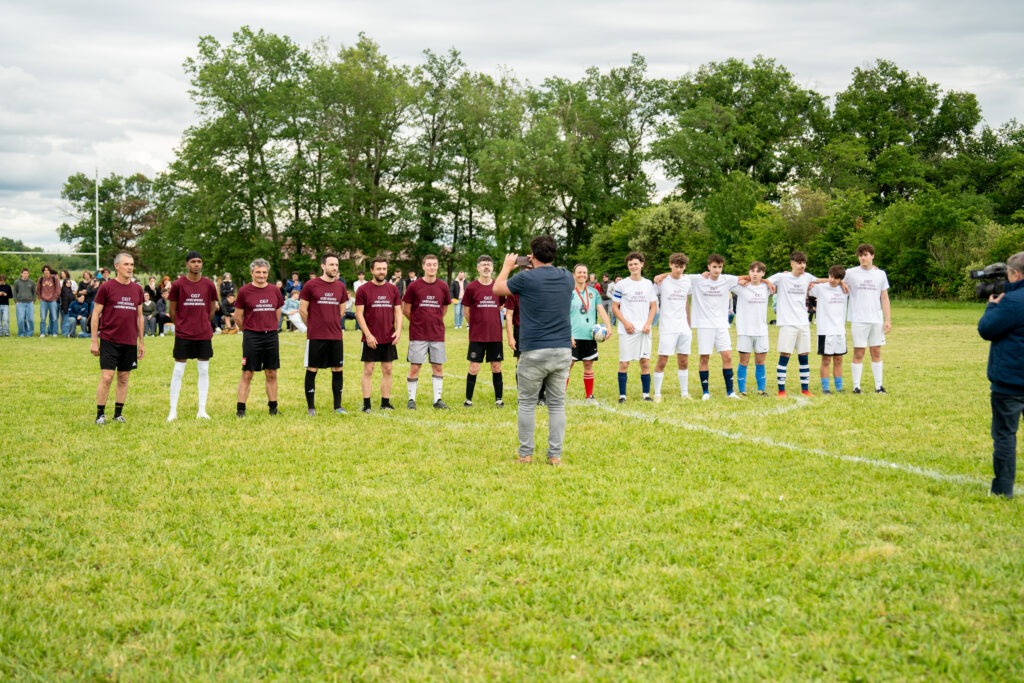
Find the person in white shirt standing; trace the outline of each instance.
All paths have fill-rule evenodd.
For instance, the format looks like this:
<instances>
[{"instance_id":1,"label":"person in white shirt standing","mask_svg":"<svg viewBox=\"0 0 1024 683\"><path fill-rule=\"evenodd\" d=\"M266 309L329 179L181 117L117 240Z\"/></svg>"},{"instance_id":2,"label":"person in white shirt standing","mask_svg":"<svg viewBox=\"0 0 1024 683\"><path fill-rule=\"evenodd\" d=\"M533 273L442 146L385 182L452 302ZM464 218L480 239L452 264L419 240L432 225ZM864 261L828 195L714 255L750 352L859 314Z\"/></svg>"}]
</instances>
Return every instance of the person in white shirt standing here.
<instances>
[{"instance_id":1,"label":"person in white shirt standing","mask_svg":"<svg viewBox=\"0 0 1024 683\"><path fill-rule=\"evenodd\" d=\"M656 291L652 282L641 275L645 260L643 253L633 252L626 257L626 264L631 276L616 283L612 298L613 319L618 319L620 361L618 371L619 403L624 403L626 398L627 371L631 361L636 360L640 363L642 394L643 400L650 401L650 377L651 331L658 308Z\"/></svg>"},{"instance_id":2,"label":"person in white shirt standing","mask_svg":"<svg viewBox=\"0 0 1024 683\"><path fill-rule=\"evenodd\" d=\"M830 365L836 392L841 392L843 387L843 378L842 357L847 353L846 336L846 320L849 295L842 283L847 271L842 266L834 265L829 270L828 284L820 284L811 288L808 295L817 299L817 329L818 337L817 350L821 358L820 377L823 394L831 394L830 383Z\"/></svg>"},{"instance_id":3,"label":"person in white shirt standing","mask_svg":"<svg viewBox=\"0 0 1024 683\"><path fill-rule=\"evenodd\" d=\"M771 284L763 280L767 266L761 261L753 261L748 268L749 285L741 282L732 288L732 293L737 296L735 319L739 360L736 376L739 394L745 397L748 367L751 353L754 353L756 384L759 396L767 396L766 387L766 359L769 348L769 336L767 320L767 312L769 297L774 290Z\"/></svg>"},{"instance_id":4,"label":"person in white shirt standing","mask_svg":"<svg viewBox=\"0 0 1024 683\"><path fill-rule=\"evenodd\" d=\"M810 326L806 303L807 294L811 284L817 282L817 278L806 272L806 256L803 252L795 251L790 256L791 271L774 274L768 280L776 287L777 301L778 346L780 354L777 370L778 398L786 398L787 365L793 352L797 352L799 365L801 392L806 397L812 396L809 387L810 373L809 362L810 340Z\"/></svg>"},{"instance_id":5,"label":"person in white shirt standing","mask_svg":"<svg viewBox=\"0 0 1024 683\"><path fill-rule=\"evenodd\" d=\"M723 274L724 258L718 254L711 254L707 261L708 275L690 275L692 306L692 327L696 331L699 359L699 373L703 400L710 400L709 381L709 360L712 353L717 351L721 354L723 378L728 398L739 399L739 395L734 392L732 361L732 346L729 331L729 312L731 301L731 290L739 281L738 276Z\"/></svg>"},{"instance_id":6,"label":"person in white shirt standing","mask_svg":"<svg viewBox=\"0 0 1024 683\"><path fill-rule=\"evenodd\" d=\"M873 265L875 250L871 244L860 244L856 251L860 263L860 267L847 270L844 281L848 288L850 297L849 314L854 351L852 361L853 393L858 394L862 393L860 388L865 350L870 349L872 371L876 393L885 394L881 348L885 343L885 336L891 329L891 313L888 293L889 285L886 273Z\"/></svg>"},{"instance_id":7,"label":"person in white shirt standing","mask_svg":"<svg viewBox=\"0 0 1024 683\"><path fill-rule=\"evenodd\" d=\"M658 356L653 375L653 397L655 402L661 402L662 398L661 389L669 356L675 354L677 358L677 374L681 397L689 400L688 385L688 360L691 348L692 338L688 300L691 290L690 279L684 275L689 258L684 253L675 253L670 256L669 263L671 271L669 275L655 278L657 291L660 298L659 335Z\"/></svg>"}]
</instances>

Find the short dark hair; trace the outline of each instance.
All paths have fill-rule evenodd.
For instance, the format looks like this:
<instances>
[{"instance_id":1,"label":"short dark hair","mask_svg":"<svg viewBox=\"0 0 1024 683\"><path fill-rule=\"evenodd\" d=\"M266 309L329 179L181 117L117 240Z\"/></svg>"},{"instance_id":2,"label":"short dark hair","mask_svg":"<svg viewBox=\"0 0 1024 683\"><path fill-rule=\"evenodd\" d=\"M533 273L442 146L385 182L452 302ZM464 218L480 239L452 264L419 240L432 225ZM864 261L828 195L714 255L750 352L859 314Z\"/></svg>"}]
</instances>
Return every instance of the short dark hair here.
<instances>
[{"instance_id":1,"label":"short dark hair","mask_svg":"<svg viewBox=\"0 0 1024 683\"><path fill-rule=\"evenodd\" d=\"M557 245L553 237L549 235L540 235L532 239L530 243L530 249L533 256L537 261L546 264L550 264L554 262L557 251Z\"/></svg>"},{"instance_id":2,"label":"short dark hair","mask_svg":"<svg viewBox=\"0 0 1024 683\"><path fill-rule=\"evenodd\" d=\"M807 258L805 253L800 251L795 251L790 254L790 261L801 263L807 263Z\"/></svg>"},{"instance_id":3,"label":"short dark hair","mask_svg":"<svg viewBox=\"0 0 1024 683\"><path fill-rule=\"evenodd\" d=\"M752 261L748 268L748 272L755 270L763 273L766 272L766 266L763 262L759 261Z\"/></svg>"},{"instance_id":4,"label":"short dark hair","mask_svg":"<svg viewBox=\"0 0 1024 683\"><path fill-rule=\"evenodd\" d=\"M425 264L426 261L431 260L438 261L439 263L439 259L437 255L433 254L427 254L421 259L421 264Z\"/></svg>"},{"instance_id":5,"label":"short dark hair","mask_svg":"<svg viewBox=\"0 0 1024 683\"><path fill-rule=\"evenodd\" d=\"M709 265L715 263L724 265L725 260L723 256L717 253L711 253L707 258L707 264Z\"/></svg>"},{"instance_id":6,"label":"short dark hair","mask_svg":"<svg viewBox=\"0 0 1024 683\"><path fill-rule=\"evenodd\" d=\"M859 256L865 253L870 253L873 257L875 254L875 249L873 245L866 243L861 243L856 249L856 254Z\"/></svg>"},{"instance_id":7,"label":"short dark hair","mask_svg":"<svg viewBox=\"0 0 1024 683\"><path fill-rule=\"evenodd\" d=\"M478 265L484 262L489 262L493 264L493 258L489 255L483 254L478 257L477 261L477 265Z\"/></svg>"},{"instance_id":8,"label":"short dark hair","mask_svg":"<svg viewBox=\"0 0 1024 683\"><path fill-rule=\"evenodd\" d=\"M320 263L322 265L326 265L327 259L332 258L338 259L338 256L332 252L326 252L321 256Z\"/></svg>"},{"instance_id":9,"label":"short dark hair","mask_svg":"<svg viewBox=\"0 0 1024 683\"><path fill-rule=\"evenodd\" d=\"M645 263L645 258L643 254L639 252L635 251L628 254L625 259L625 263L628 267L628 263L633 260L638 260L642 263Z\"/></svg>"},{"instance_id":10,"label":"short dark hair","mask_svg":"<svg viewBox=\"0 0 1024 683\"><path fill-rule=\"evenodd\" d=\"M670 265L686 266L689 262L689 258L683 253L674 253L670 255L669 261Z\"/></svg>"},{"instance_id":11,"label":"short dark hair","mask_svg":"<svg viewBox=\"0 0 1024 683\"><path fill-rule=\"evenodd\" d=\"M837 278L835 279L842 280L845 276L846 270L843 266L839 265L834 265L829 268L828 273L830 277Z\"/></svg>"},{"instance_id":12,"label":"short dark hair","mask_svg":"<svg viewBox=\"0 0 1024 683\"><path fill-rule=\"evenodd\" d=\"M370 265L371 271L377 263L383 263L386 265L388 264L388 260L382 256L377 256L371 260ZM364 274L361 271L360 274Z\"/></svg>"}]
</instances>

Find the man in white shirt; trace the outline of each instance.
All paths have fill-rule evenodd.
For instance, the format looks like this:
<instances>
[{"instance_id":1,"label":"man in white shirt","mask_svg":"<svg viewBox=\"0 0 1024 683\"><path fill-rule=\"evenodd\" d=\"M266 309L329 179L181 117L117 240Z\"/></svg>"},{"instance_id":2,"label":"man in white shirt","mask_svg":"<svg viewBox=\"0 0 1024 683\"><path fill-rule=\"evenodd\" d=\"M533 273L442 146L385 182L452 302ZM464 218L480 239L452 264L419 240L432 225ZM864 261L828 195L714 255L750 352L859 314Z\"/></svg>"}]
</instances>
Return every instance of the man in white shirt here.
<instances>
[{"instance_id":1,"label":"man in white shirt","mask_svg":"<svg viewBox=\"0 0 1024 683\"><path fill-rule=\"evenodd\" d=\"M809 295L817 300L816 308L817 312L816 320L818 337L818 353L821 358L820 377L823 394L830 394L830 365L836 392L841 392L843 385L842 357L846 354L846 327L847 307L849 296L842 284L846 271L842 266L834 265L829 270L829 279L827 284L819 284L810 288Z\"/></svg>"},{"instance_id":2,"label":"man in white shirt","mask_svg":"<svg viewBox=\"0 0 1024 683\"><path fill-rule=\"evenodd\" d=\"M790 256L791 271L778 273L767 279L776 287L777 301L778 344L780 355L777 370L778 398L786 398L786 377L789 360L795 349L798 356L801 392L806 397L812 396L809 387L810 372L809 363L810 337L810 326L806 303L808 289L812 283L817 282L817 278L806 272L806 256L803 252L795 251Z\"/></svg>"},{"instance_id":3,"label":"man in white shirt","mask_svg":"<svg viewBox=\"0 0 1024 683\"><path fill-rule=\"evenodd\" d=\"M765 263L758 261L753 261L748 268L749 284L739 283L731 289L737 298L735 319L739 360L737 371L737 381L739 394L745 397L748 365L751 353L754 354L756 384L759 396L767 396L766 387L766 358L769 347L769 336L767 320L767 312L769 297L773 290L771 285L763 280L766 270Z\"/></svg>"},{"instance_id":4,"label":"man in white shirt","mask_svg":"<svg viewBox=\"0 0 1024 683\"><path fill-rule=\"evenodd\" d=\"M619 403L624 403L626 398L627 371L631 361L639 360L643 400L650 401L650 374L651 332L653 321L658 309L657 296L653 283L641 275L645 259L640 252L632 252L626 258L626 264L631 276L616 283L612 296L613 319L618 319L620 361L618 371Z\"/></svg>"},{"instance_id":5,"label":"man in white shirt","mask_svg":"<svg viewBox=\"0 0 1024 683\"><path fill-rule=\"evenodd\" d=\"M699 373L703 400L710 400L709 381L709 360L712 353L717 351L721 354L723 377L728 398L737 399L741 397L733 391L732 346L729 331L729 313L732 289L739 280L738 276L723 274L724 258L718 254L711 254L707 261L708 276L700 275L690 275L692 306L692 327L696 331L699 357Z\"/></svg>"},{"instance_id":6,"label":"man in white shirt","mask_svg":"<svg viewBox=\"0 0 1024 683\"><path fill-rule=\"evenodd\" d=\"M854 350L852 362L853 393L862 394L860 386L863 370L863 359L866 348L870 348L872 371L876 393L886 394L883 384L883 366L880 347L885 344L885 336L891 329L891 316L888 292L889 285L885 271L874 266L875 248L869 244L860 244L856 251L860 263L860 267L847 270L844 282L850 290L849 317Z\"/></svg>"},{"instance_id":7,"label":"man in white shirt","mask_svg":"<svg viewBox=\"0 0 1024 683\"><path fill-rule=\"evenodd\" d=\"M669 262L671 272L667 277L655 278L659 282L656 286L660 301L659 333L658 356L653 375L653 397L655 402L662 402L661 389L669 356L675 354L677 358L677 373L681 397L688 400L688 360L692 339L689 316L688 301L691 289L690 279L684 275L689 259L684 253L675 253L670 256Z\"/></svg>"}]
</instances>

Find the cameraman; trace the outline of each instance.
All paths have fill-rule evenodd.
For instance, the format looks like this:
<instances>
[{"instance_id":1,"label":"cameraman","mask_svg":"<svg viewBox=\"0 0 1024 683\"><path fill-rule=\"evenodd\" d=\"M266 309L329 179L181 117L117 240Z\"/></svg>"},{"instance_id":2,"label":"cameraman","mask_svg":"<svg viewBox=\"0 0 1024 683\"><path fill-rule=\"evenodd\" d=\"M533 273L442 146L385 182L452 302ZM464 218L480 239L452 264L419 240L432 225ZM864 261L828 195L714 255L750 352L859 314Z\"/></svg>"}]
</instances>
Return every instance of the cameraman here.
<instances>
[{"instance_id":1,"label":"cameraman","mask_svg":"<svg viewBox=\"0 0 1024 683\"><path fill-rule=\"evenodd\" d=\"M1024 410L1024 251L1012 255L1007 263L1007 283L1003 294L990 296L988 305L977 327L981 337L991 342L987 375L991 383L991 394L994 479L991 486L991 494L1012 498L1016 464L1016 435L1021 415Z\"/></svg>"}]
</instances>

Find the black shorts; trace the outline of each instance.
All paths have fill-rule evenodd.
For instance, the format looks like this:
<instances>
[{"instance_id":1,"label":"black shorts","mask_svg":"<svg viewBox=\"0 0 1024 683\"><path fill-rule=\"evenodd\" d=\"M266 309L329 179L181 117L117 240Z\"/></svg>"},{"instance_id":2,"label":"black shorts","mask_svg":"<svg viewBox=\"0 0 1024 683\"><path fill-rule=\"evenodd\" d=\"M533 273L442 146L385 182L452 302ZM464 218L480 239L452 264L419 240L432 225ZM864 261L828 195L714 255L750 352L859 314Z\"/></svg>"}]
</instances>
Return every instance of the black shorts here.
<instances>
[{"instance_id":1,"label":"black shorts","mask_svg":"<svg viewBox=\"0 0 1024 683\"><path fill-rule=\"evenodd\" d=\"M121 344L100 339L100 364L101 370L116 370L120 372L130 371L137 368L138 354L137 346Z\"/></svg>"},{"instance_id":2,"label":"black shorts","mask_svg":"<svg viewBox=\"0 0 1024 683\"><path fill-rule=\"evenodd\" d=\"M491 342L476 342L470 341L468 346L467 361L478 363L487 362L501 362L503 359L503 344L501 341Z\"/></svg>"},{"instance_id":3,"label":"black shorts","mask_svg":"<svg viewBox=\"0 0 1024 683\"><path fill-rule=\"evenodd\" d=\"M245 330L243 334L242 351L242 371L258 372L265 370L276 370L280 368L279 340L277 331L263 332Z\"/></svg>"},{"instance_id":4,"label":"black shorts","mask_svg":"<svg viewBox=\"0 0 1024 683\"><path fill-rule=\"evenodd\" d=\"M304 367L321 369L326 368L343 367L344 359L343 340L308 339L307 342L304 363Z\"/></svg>"},{"instance_id":5,"label":"black shorts","mask_svg":"<svg viewBox=\"0 0 1024 683\"><path fill-rule=\"evenodd\" d=\"M398 352L395 344L384 344L378 343L376 348L372 348L364 342L362 346L361 362L379 362L386 363L395 361L398 357Z\"/></svg>"},{"instance_id":6,"label":"black shorts","mask_svg":"<svg viewBox=\"0 0 1024 683\"><path fill-rule=\"evenodd\" d=\"M598 360L598 349L597 342L593 339L574 339L575 345L572 349L572 357L574 361L594 360Z\"/></svg>"},{"instance_id":7,"label":"black shorts","mask_svg":"<svg viewBox=\"0 0 1024 683\"><path fill-rule=\"evenodd\" d=\"M213 357L213 349L211 340L191 340L175 337L173 352L173 358L177 360L197 359L202 360L207 360Z\"/></svg>"}]
</instances>

